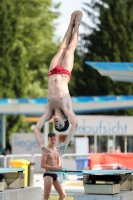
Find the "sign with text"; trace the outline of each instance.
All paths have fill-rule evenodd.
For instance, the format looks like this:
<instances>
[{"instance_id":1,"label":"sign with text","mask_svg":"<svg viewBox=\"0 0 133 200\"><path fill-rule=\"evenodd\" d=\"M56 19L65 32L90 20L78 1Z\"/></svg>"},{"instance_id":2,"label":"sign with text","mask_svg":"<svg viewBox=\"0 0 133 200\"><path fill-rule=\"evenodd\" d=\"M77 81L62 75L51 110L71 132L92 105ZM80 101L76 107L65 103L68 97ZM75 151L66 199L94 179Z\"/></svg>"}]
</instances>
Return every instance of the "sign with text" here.
<instances>
[{"instance_id":1,"label":"sign with text","mask_svg":"<svg viewBox=\"0 0 133 200\"><path fill-rule=\"evenodd\" d=\"M133 134L133 117L128 117L130 116L125 117L121 116L87 116L83 118L85 119L84 120L82 125L80 124L78 125L78 129L76 134L84 133L90 135L90 134L110 135L114 134L116 135Z\"/></svg>"},{"instance_id":2,"label":"sign with text","mask_svg":"<svg viewBox=\"0 0 133 200\"><path fill-rule=\"evenodd\" d=\"M38 142L37 142L34 134L32 133L17 133L13 134L11 138L12 154L32 154L41 153L41 151L40 151ZM43 139L43 134L41 134L42 136Z\"/></svg>"},{"instance_id":3,"label":"sign with text","mask_svg":"<svg viewBox=\"0 0 133 200\"><path fill-rule=\"evenodd\" d=\"M82 134L89 135L132 135L133 133L133 117L131 116L107 116L95 115L90 116L77 116L78 126L78 128L75 134L76 135L84 135ZM64 134L68 134L70 130L71 126L70 126L68 130L63 133ZM54 130L58 135L59 133L58 131L58 133Z\"/></svg>"}]
</instances>

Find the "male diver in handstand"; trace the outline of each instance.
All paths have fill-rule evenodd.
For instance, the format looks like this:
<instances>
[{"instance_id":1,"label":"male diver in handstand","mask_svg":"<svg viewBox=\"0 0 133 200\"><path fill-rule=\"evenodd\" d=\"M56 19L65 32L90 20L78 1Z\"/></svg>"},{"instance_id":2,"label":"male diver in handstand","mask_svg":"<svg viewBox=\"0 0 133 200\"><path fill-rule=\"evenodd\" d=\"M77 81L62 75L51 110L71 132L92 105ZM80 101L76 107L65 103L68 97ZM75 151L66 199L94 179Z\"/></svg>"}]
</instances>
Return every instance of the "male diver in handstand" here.
<instances>
[{"instance_id":1,"label":"male diver in handstand","mask_svg":"<svg viewBox=\"0 0 133 200\"><path fill-rule=\"evenodd\" d=\"M34 129L35 136L39 144L41 149L45 152L49 153L49 150L43 145L41 137L41 133L40 131L45 122L49 120L53 117L54 119L54 126L57 131L62 132L68 129L70 120L71 126L70 131L66 139L57 149L60 152L64 152L66 149L71 139L71 138L76 131L78 125L76 117L72 109L72 103L68 88L68 83L70 79L71 75L71 72L73 68L74 56L74 52L78 42L78 35L79 27L82 17L82 12L77 10L72 13L71 16L70 22L66 33L64 37L61 45L57 53L53 58L50 64L50 66L48 76L48 103L47 108L45 113L39 120L36 125Z\"/></svg>"}]
</instances>

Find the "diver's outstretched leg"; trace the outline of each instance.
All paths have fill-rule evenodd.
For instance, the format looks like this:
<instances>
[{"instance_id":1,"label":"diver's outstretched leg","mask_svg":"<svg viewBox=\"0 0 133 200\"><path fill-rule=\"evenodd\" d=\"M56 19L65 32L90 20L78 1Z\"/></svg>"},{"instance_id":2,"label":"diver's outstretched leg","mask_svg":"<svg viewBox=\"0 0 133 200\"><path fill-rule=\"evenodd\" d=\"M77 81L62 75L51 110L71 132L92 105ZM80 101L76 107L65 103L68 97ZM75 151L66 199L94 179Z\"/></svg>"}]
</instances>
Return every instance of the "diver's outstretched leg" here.
<instances>
[{"instance_id":1,"label":"diver's outstretched leg","mask_svg":"<svg viewBox=\"0 0 133 200\"><path fill-rule=\"evenodd\" d=\"M61 63L61 66L70 72L72 71L74 59L74 52L76 48L78 41L79 26L82 18L82 14L83 15L81 11L77 11L75 19L75 25L74 27L73 34L72 34L70 42L65 52L64 58L63 59Z\"/></svg>"},{"instance_id":2,"label":"diver's outstretched leg","mask_svg":"<svg viewBox=\"0 0 133 200\"><path fill-rule=\"evenodd\" d=\"M74 11L71 15L71 17L69 25L64 37L62 42L57 53L53 58L50 64L50 69L48 70L52 70L56 65L61 65L62 60L64 56L65 51L69 44L72 36L73 29L75 25L76 24L74 24L77 11Z\"/></svg>"}]
</instances>

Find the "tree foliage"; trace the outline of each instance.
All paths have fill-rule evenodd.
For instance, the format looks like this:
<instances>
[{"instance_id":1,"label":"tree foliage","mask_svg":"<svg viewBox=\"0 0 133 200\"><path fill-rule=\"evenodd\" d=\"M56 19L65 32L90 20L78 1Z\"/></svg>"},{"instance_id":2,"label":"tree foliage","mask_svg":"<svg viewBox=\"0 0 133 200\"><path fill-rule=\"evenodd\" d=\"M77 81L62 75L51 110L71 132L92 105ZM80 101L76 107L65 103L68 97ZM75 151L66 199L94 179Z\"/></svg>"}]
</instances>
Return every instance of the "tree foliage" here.
<instances>
[{"instance_id":1,"label":"tree foliage","mask_svg":"<svg viewBox=\"0 0 133 200\"><path fill-rule=\"evenodd\" d=\"M26 62L26 57L27 57L25 48L22 42L18 40L17 34L18 30L18 20L14 13L15 13L15 5L13 5L11 1L4 0L0 2L0 44L1 42L0 49L0 97L7 97L12 98L24 96L26 95L26 90L28 81L27 77L28 73L26 66L27 60Z\"/></svg>"},{"instance_id":2,"label":"tree foliage","mask_svg":"<svg viewBox=\"0 0 133 200\"><path fill-rule=\"evenodd\" d=\"M49 64L51 59L56 52L58 43L54 39L54 33L56 26L54 19L58 18L59 14L58 10L59 4L55 4L50 0L24 0L20 1L16 0L1 0L0 3L0 63L0 98L14 98L37 97L46 97L47 93L47 76ZM15 116L13 117L7 117L7 134L9 135L13 132L18 131L21 126L21 128L25 127L22 117Z\"/></svg>"},{"instance_id":3,"label":"tree foliage","mask_svg":"<svg viewBox=\"0 0 133 200\"><path fill-rule=\"evenodd\" d=\"M56 24L54 23L54 19L58 18L59 14L57 11L59 4L54 5L52 1L46 0L28 0L23 3L19 2L19 6L21 10L19 21L20 21L20 25L19 27L20 33L19 37L22 42L23 40L23 43L26 48L28 57L29 77L28 93L28 97L46 97L47 93L47 82L48 78L47 73L48 75L48 70L51 59L57 50L57 42L55 42L54 37L54 32L56 28ZM54 11L51 11L53 7Z\"/></svg>"}]
</instances>

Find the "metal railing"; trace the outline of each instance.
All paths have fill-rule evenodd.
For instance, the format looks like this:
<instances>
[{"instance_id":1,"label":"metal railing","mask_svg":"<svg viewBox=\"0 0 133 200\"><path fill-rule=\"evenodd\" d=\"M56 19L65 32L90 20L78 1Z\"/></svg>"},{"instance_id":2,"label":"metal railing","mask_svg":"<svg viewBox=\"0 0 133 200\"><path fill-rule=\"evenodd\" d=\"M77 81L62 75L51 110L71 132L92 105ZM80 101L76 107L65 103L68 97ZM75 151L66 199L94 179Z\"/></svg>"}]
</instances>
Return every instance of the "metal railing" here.
<instances>
[{"instance_id":1,"label":"metal railing","mask_svg":"<svg viewBox=\"0 0 133 200\"><path fill-rule=\"evenodd\" d=\"M4 167L10 167L10 162L9 164L10 160L11 159L21 159L19 158L24 159L28 159L29 161L32 160L33 156L32 154L10 154L12 155L8 155L4 156Z\"/></svg>"},{"instance_id":2,"label":"metal railing","mask_svg":"<svg viewBox=\"0 0 133 200\"><path fill-rule=\"evenodd\" d=\"M44 171L45 170L41 168L41 158L42 154L34 154L33 156L35 163L34 169L35 173L43 173Z\"/></svg>"},{"instance_id":3,"label":"metal railing","mask_svg":"<svg viewBox=\"0 0 133 200\"><path fill-rule=\"evenodd\" d=\"M45 170L41 168L41 158L42 154L12 154L10 155L5 155L7 156L0 155L0 167L13 167L10 164L10 160L13 159L25 159L30 161L34 163L34 173L42 174L44 171ZM61 155L61 161L62 165L66 166L69 169L76 170L77 167L76 164L74 157L85 157L89 158L90 156L90 154L80 154L72 153L69 153Z\"/></svg>"},{"instance_id":4,"label":"metal railing","mask_svg":"<svg viewBox=\"0 0 133 200\"><path fill-rule=\"evenodd\" d=\"M61 155L61 161L63 166L64 162L64 160L63 162L64 157L84 157L82 156L86 157L90 157L90 153L88 154L81 154L71 153L67 153L69 154L65 154Z\"/></svg>"},{"instance_id":5,"label":"metal railing","mask_svg":"<svg viewBox=\"0 0 133 200\"><path fill-rule=\"evenodd\" d=\"M10 160L13 159L24 159L29 160L29 161L34 163L35 164L34 167L34 172L37 173L41 173L45 170L41 168L41 158L42 154L10 154L12 155L0 156L0 167L6 167L4 168L8 167L12 167L10 164ZM2 157L2 161L1 159Z\"/></svg>"}]
</instances>

